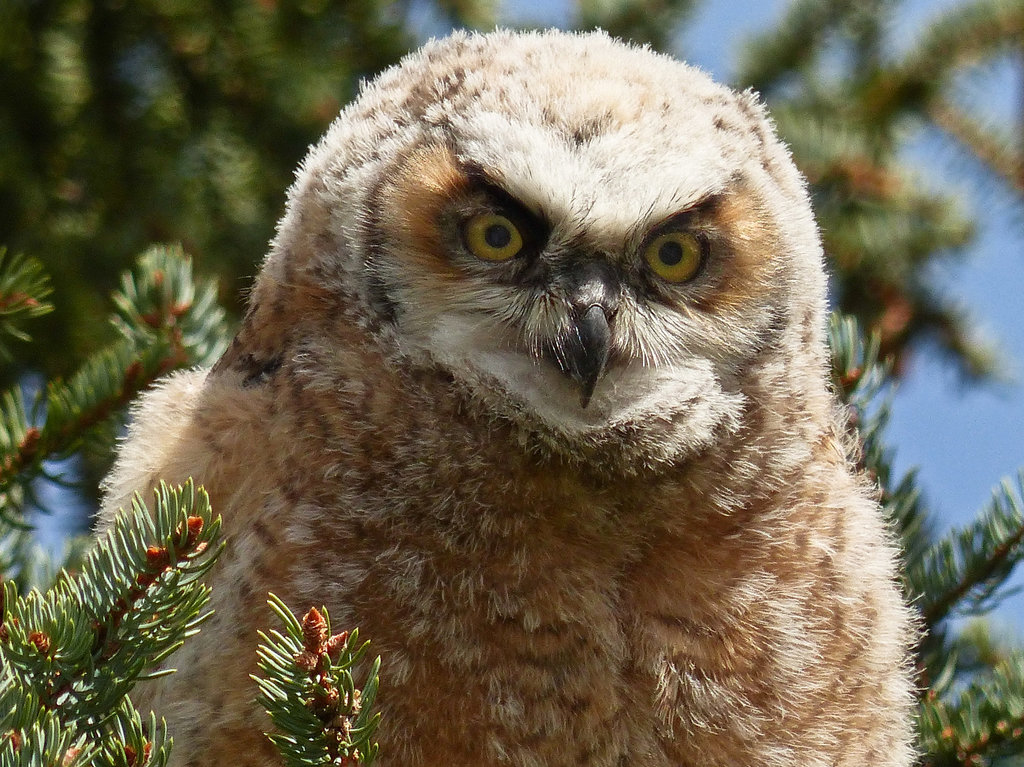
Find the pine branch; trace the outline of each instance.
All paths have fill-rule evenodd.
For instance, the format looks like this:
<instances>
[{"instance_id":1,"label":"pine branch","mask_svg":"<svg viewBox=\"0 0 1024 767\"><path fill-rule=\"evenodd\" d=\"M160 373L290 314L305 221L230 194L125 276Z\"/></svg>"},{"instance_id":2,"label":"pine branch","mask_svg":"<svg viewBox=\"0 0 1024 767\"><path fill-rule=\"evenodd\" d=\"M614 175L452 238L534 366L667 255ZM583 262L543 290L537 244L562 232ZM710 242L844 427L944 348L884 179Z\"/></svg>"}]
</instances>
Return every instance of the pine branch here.
<instances>
[{"instance_id":1,"label":"pine branch","mask_svg":"<svg viewBox=\"0 0 1024 767\"><path fill-rule=\"evenodd\" d=\"M24 321L49 313L54 307L46 300L52 290L41 263L33 259L8 254L4 248L0 248L0 358L7 360L13 359L5 339L25 341L30 339L21 326Z\"/></svg>"},{"instance_id":2,"label":"pine branch","mask_svg":"<svg viewBox=\"0 0 1024 767\"><path fill-rule=\"evenodd\" d=\"M44 459L71 455L95 427L123 409L128 402L161 375L188 364L211 364L226 347L228 337L223 310L217 305L215 286L208 280L193 281L190 260L177 248L156 246L141 256L136 273L123 275L121 290L113 297L118 311L113 321L123 338L93 357L67 382L53 382L29 404L19 387L8 391L0 399L0 493L38 473Z\"/></svg>"},{"instance_id":3,"label":"pine branch","mask_svg":"<svg viewBox=\"0 0 1024 767\"><path fill-rule=\"evenodd\" d=\"M972 682L953 699L949 700L930 694L921 702L919 724L920 744L927 756L923 762L924 767L976 767L989 764L995 759L1024 755L1024 651L1017 651L988 674Z\"/></svg>"},{"instance_id":4,"label":"pine branch","mask_svg":"<svg viewBox=\"0 0 1024 767\"><path fill-rule=\"evenodd\" d=\"M352 670L365 656L369 643L358 644L358 630L333 635L326 610L310 609L300 622L280 599L271 594L269 604L284 624L285 634L275 630L267 634L260 632L259 667L265 678L253 677L260 689L259 700L277 727L286 733L268 735L290 767L308 767L312 765L369 766L374 762L379 748L371 740L381 717L372 708L378 685L379 656L371 665L361 690L354 686Z\"/></svg>"},{"instance_id":5,"label":"pine branch","mask_svg":"<svg viewBox=\"0 0 1024 767\"><path fill-rule=\"evenodd\" d=\"M58 765L65 756L74 761L76 750L90 743L87 763L98 766L139 767L165 764L170 748L166 733L151 715L148 732L125 696L144 674L170 674L170 670L150 671L198 629L210 591L201 581L223 548L217 542L221 521L213 518L206 493L189 482L174 490L162 484L156 492L156 506L152 514L138 497L129 511L122 511L74 576L65 573L45 594L34 589L19 597L14 582L5 582L0 620L0 701L20 701L15 707L0 707L0 743L13 761L0 763ZM34 762L41 748L54 759ZM59 722L59 739L54 740L53 721Z\"/></svg>"},{"instance_id":6,"label":"pine branch","mask_svg":"<svg viewBox=\"0 0 1024 767\"><path fill-rule=\"evenodd\" d=\"M979 614L990 610L1001 597L1000 589L1024 555L1024 503L1021 499L1021 489L1024 485L1024 471L1018 475L1016 490L1006 479L993 494L993 499L975 522L961 530L955 530L946 538L937 542L918 562L907 568L906 579L928 627L934 626L955 610L963 614Z\"/></svg>"},{"instance_id":7,"label":"pine branch","mask_svg":"<svg viewBox=\"0 0 1024 767\"><path fill-rule=\"evenodd\" d=\"M1024 191L1024 161L1009 138L995 135L978 121L973 120L958 107L942 98L936 97L928 104L928 113L934 123L962 144L997 177L1001 178L1019 193Z\"/></svg>"}]
</instances>

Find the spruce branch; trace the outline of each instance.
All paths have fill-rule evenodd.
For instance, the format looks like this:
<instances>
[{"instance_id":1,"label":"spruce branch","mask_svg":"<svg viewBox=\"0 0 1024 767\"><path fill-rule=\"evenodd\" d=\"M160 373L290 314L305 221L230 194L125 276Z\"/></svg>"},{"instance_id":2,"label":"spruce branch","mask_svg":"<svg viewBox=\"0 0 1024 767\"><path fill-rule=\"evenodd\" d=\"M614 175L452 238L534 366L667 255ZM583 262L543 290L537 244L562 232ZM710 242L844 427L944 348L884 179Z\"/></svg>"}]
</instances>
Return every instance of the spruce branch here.
<instances>
[{"instance_id":1,"label":"spruce branch","mask_svg":"<svg viewBox=\"0 0 1024 767\"><path fill-rule=\"evenodd\" d=\"M26 342L30 338L22 328L23 321L49 313L54 307L46 300L52 291L48 278L39 260L8 254L5 248L0 247L0 358L11 361L12 357L7 342L10 338Z\"/></svg>"},{"instance_id":2,"label":"spruce branch","mask_svg":"<svg viewBox=\"0 0 1024 767\"><path fill-rule=\"evenodd\" d=\"M97 753L88 762L89 767L166 767L171 751L171 740L163 722L158 722L152 711L145 722L128 700L123 699L106 728L106 736Z\"/></svg>"},{"instance_id":3,"label":"spruce branch","mask_svg":"<svg viewBox=\"0 0 1024 767\"><path fill-rule=\"evenodd\" d=\"M927 755L923 762L924 767L975 767L992 764L995 759L1024 755L1024 651L1017 651L987 674L979 676L957 694L948 698L929 692L921 703L919 714L920 745Z\"/></svg>"},{"instance_id":4,"label":"spruce branch","mask_svg":"<svg viewBox=\"0 0 1024 767\"><path fill-rule=\"evenodd\" d=\"M222 550L218 541L220 520L213 517L205 491L195 488L191 480L174 490L163 483L155 492L155 509L151 512L137 496L130 510L122 510L74 575L64 572L46 593L34 589L19 597L15 583L4 582L0 630L0 703L17 700L19 705L0 707L0 748L19 764L60 765L63 758L100 767L154 767L165 764L169 748L167 733L151 714L148 729L125 696L139 679L171 672L166 669L154 671L203 621L210 591L201 581ZM25 754L44 753L59 756L58 760L21 762ZM60 740L53 740L53 721L59 722ZM85 743L96 747L82 755Z\"/></svg>"},{"instance_id":5,"label":"spruce branch","mask_svg":"<svg viewBox=\"0 0 1024 767\"><path fill-rule=\"evenodd\" d=\"M933 100L942 98L955 74L964 67L1015 48L1024 26L1024 9L1017 0L977 0L971 3L959 4L927 25L916 46L898 62L885 61L877 56L853 69L842 89L854 104L860 119L880 126L891 125L894 120L909 113L921 117L927 116L929 106ZM881 10L891 15L893 3L875 3L875 15ZM773 38L767 38L761 45L771 44ZM860 4L854 3L851 10L857 11Z\"/></svg>"},{"instance_id":6,"label":"spruce branch","mask_svg":"<svg viewBox=\"0 0 1024 767\"><path fill-rule=\"evenodd\" d=\"M934 124L975 155L993 179L1020 193L1022 158L1011 137L978 122L970 110L959 108L951 94L957 74L978 62L1018 52L1024 24L1024 8L1018 0L979 0L958 6L926 24L909 53L891 55L883 31L894 18L899 4L880 2L853 3L846 0L799 0L789 5L782 21L746 46L740 82L767 93L780 134L792 148L794 158L811 183L826 250L837 271L834 294L837 306L882 332L882 352L894 357L896 376L918 339L934 340L969 378L992 378L1002 361L965 315L929 280L921 266L938 258L964 255L976 235L961 195L950 194L922 182L921 175L905 166L907 141Z\"/></svg>"},{"instance_id":7,"label":"spruce branch","mask_svg":"<svg viewBox=\"0 0 1024 767\"><path fill-rule=\"evenodd\" d=\"M493 27L497 22L498 4L492 0L438 0L437 5L440 10L447 14L454 26L462 26L470 28L484 28Z\"/></svg>"},{"instance_id":8,"label":"spruce branch","mask_svg":"<svg viewBox=\"0 0 1024 767\"><path fill-rule=\"evenodd\" d=\"M285 631L260 632L261 643L258 649L258 666L264 677L253 677L259 688L259 700L277 727L286 734L268 734L289 767L308 767L315 765L342 767L359 765L369 767L375 760L379 747L371 741L381 716L372 710L378 684L379 656L371 665L361 690L355 687L352 671L366 655L369 642L358 643L358 630L331 635L330 618L326 610L310 609L300 622L279 598L271 593L268 603L284 625Z\"/></svg>"},{"instance_id":9,"label":"spruce branch","mask_svg":"<svg viewBox=\"0 0 1024 767\"><path fill-rule=\"evenodd\" d=\"M600 28L612 35L638 43L645 43L662 50L669 46L677 29L693 11L696 4L695 0L618 0L611 2L604 0L580 0L576 4L576 16L574 24L577 28L586 29Z\"/></svg>"},{"instance_id":10,"label":"spruce branch","mask_svg":"<svg viewBox=\"0 0 1024 767\"><path fill-rule=\"evenodd\" d=\"M955 69L1001 52L1017 45L1024 30L1024 8L1018 0L975 0L952 7L927 27L916 48L907 55L902 64L900 80L913 84L913 89L921 91L931 98L940 94ZM910 88L902 87L896 91L905 92Z\"/></svg>"},{"instance_id":11,"label":"spruce branch","mask_svg":"<svg viewBox=\"0 0 1024 767\"><path fill-rule=\"evenodd\" d=\"M84 767L95 751L95 746L89 746L84 735L65 727L57 712L42 708L38 700L22 681L11 665L4 663L0 668L0 767Z\"/></svg>"},{"instance_id":12,"label":"spruce branch","mask_svg":"<svg viewBox=\"0 0 1024 767\"><path fill-rule=\"evenodd\" d=\"M851 420L859 429L862 465L879 480L884 509L900 534L906 566L904 586L922 615L927 632L917 648L919 677L922 693L919 712L920 743L927 767L976 767L995 764L997 759L1024 755L1024 651L999 649L981 624L958 631L944 620L953 610L962 614L981 614L991 610L1002 594L1002 589L1015 564L1024 556L1024 500L1024 472L1015 488L1005 481L975 524L936 541L913 473L893 483L890 452L883 443L883 433L889 413L889 402L878 402L888 383L887 365L880 363L877 333L865 340L855 320L835 314L830 318L829 333L835 387L852 412Z\"/></svg>"},{"instance_id":13,"label":"spruce branch","mask_svg":"<svg viewBox=\"0 0 1024 767\"><path fill-rule=\"evenodd\" d=\"M44 459L66 457L75 451L98 424L106 422L154 380L172 370L190 364L211 364L226 347L228 337L223 310L217 305L215 287L210 280L193 280L190 260L176 247L155 246L140 257L136 272L123 275L121 289L114 297L117 313L112 321L123 338L89 359L70 380L52 382L29 402L20 388L11 389L0 397L0 493L38 474Z\"/></svg>"},{"instance_id":14,"label":"spruce branch","mask_svg":"<svg viewBox=\"0 0 1024 767\"><path fill-rule=\"evenodd\" d=\"M785 15L778 25L768 33L749 41L742 51L739 69L739 82L763 92L768 90L789 72L809 66L831 35L861 3L855 0L797 0L788 5Z\"/></svg>"},{"instance_id":15,"label":"spruce branch","mask_svg":"<svg viewBox=\"0 0 1024 767\"><path fill-rule=\"evenodd\" d=\"M1013 139L1007 135L1000 135L980 122L969 117L961 108L950 101L937 96L928 104L928 113L935 124L966 147L974 157L986 166L991 173L1002 179L1019 193L1024 192L1024 162L1019 151L1015 149Z\"/></svg>"},{"instance_id":16,"label":"spruce branch","mask_svg":"<svg viewBox=\"0 0 1024 767\"><path fill-rule=\"evenodd\" d=\"M832 379L842 400L863 413L881 390L890 371L879 359L880 344L877 332L866 339L856 318L833 311L829 318L828 335L832 369Z\"/></svg>"},{"instance_id":17,"label":"spruce branch","mask_svg":"<svg viewBox=\"0 0 1024 767\"><path fill-rule=\"evenodd\" d=\"M937 542L919 561L907 567L906 578L928 627L933 627L955 610L962 614L980 614L992 609L1002 596L1001 589L1014 568L1024 556L1024 502L1022 498L1024 474L1018 473L1016 489L1007 479L993 492L993 498L975 522Z\"/></svg>"},{"instance_id":18,"label":"spruce branch","mask_svg":"<svg viewBox=\"0 0 1024 767\"><path fill-rule=\"evenodd\" d=\"M213 280L194 278L191 261L179 246L156 245L148 249L139 259L137 270L122 274L120 290L112 297L117 311L112 321L123 337L134 342L137 347L165 345L170 352L189 364L200 366L211 366L223 353L229 339L223 310L217 302L216 284Z\"/></svg>"}]
</instances>

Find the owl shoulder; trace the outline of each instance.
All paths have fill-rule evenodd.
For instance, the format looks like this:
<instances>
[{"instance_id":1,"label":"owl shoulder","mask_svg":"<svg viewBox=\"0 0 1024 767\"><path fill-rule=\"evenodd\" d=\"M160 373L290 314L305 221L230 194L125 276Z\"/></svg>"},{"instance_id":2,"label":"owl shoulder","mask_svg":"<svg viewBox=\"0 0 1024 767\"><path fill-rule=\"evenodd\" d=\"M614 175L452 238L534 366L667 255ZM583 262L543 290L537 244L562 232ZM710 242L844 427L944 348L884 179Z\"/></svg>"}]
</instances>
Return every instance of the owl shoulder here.
<instances>
[{"instance_id":1,"label":"owl shoulder","mask_svg":"<svg viewBox=\"0 0 1024 767\"><path fill-rule=\"evenodd\" d=\"M258 430L266 415L265 393L258 389L250 390L232 376L212 375L206 370L197 369L175 373L161 380L137 400L131 411L127 433L120 443L115 465L103 483L103 497L98 519L98 529L107 529L118 509L130 506L133 494L140 493L147 502L153 489L161 480L178 485L191 477L199 484L225 485L230 479L223 476L225 465L253 466L253 451L259 451Z\"/></svg>"}]
</instances>

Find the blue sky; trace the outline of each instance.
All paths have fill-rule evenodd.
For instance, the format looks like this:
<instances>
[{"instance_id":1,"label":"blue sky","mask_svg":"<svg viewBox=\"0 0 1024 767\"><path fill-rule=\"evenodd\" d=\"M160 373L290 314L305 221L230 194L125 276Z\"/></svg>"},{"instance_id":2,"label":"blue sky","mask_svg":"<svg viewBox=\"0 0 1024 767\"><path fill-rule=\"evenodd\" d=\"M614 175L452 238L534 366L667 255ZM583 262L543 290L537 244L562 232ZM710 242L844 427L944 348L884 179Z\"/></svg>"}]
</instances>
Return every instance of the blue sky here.
<instances>
[{"instance_id":1,"label":"blue sky","mask_svg":"<svg viewBox=\"0 0 1024 767\"><path fill-rule=\"evenodd\" d=\"M981 183L975 168L947 142L933 135L913 144L907 159L921 169L922 183L936 184L962 194L979 220L978 239L965 260L936 267L933 278L969 312L1010 363L1010 382L966 388L952 367L924 349L894 393L888 443L896 448L896 470L901 473L916 467L921 486L941 528L969 523L990 499L992 489L1004 476L1014 477L1024 464L1024 324L1024 270L1022 266L1024 216L1009 194ZM704 0L678 44L687 59L725 82L731 78L742 41L774 25L789 4L783 0L741 3L722 0ZM1010 66L999 65L965 78L959 90L981 116L1004 120L1015 119L1021 90L1020 72ZM918 36L922 24L958 3L953 0L908 0L902 3L889 35L894 50L906 50ZM503 3L506 21L528 21L546 26L566 23L567 4L536 1ZM1024 594L1008 598L995 618L1017 633L1024 632ZM1014 582L1024 587L1024 572L1017 572Z\"/></svg>"}]
</instances>

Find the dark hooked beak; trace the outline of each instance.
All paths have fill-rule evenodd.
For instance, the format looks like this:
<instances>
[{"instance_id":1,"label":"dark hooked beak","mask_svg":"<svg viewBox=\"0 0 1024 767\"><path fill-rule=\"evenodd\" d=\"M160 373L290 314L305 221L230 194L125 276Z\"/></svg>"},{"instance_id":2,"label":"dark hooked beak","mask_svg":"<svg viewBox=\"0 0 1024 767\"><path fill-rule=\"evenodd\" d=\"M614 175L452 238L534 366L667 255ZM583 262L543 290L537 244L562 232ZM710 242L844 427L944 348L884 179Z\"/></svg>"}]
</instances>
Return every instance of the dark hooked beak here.
<instances>
[{"instance_id":1,"label":"dark hooked beak","mask_svg":"<svg viewBox=\"0 0 1024 767\"><path fill-rule=\"evenodd\" d=\"M590 401L598 381L605 369L609 355L611 333L605 309L601 305L593 304L574 320L563 345L564 372L580 385L580 406L585 409Z\"/></svg>"}]
</instances>

